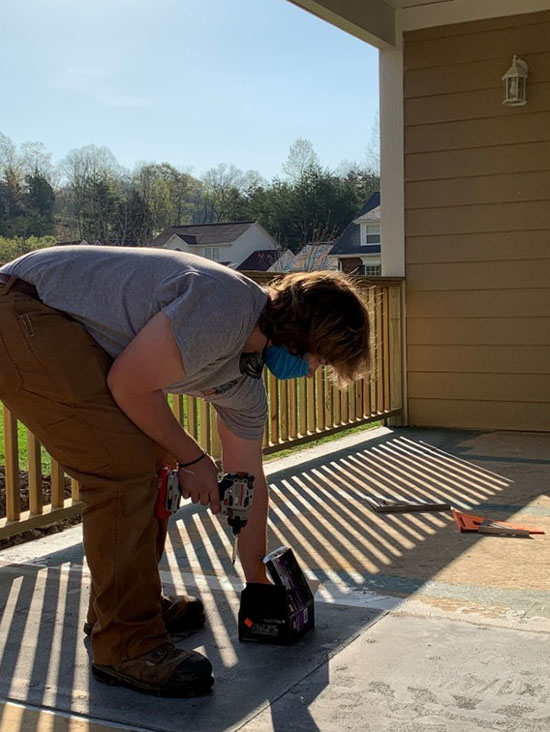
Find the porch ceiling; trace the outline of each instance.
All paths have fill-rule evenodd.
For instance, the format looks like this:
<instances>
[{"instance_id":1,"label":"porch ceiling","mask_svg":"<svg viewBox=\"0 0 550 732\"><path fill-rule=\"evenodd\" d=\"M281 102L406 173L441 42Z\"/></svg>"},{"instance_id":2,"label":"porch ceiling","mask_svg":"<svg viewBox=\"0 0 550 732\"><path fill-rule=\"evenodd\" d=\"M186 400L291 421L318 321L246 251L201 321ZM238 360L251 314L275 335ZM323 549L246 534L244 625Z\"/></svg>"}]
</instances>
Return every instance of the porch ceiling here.
<instances>
[{"instance_id":1,"label":"porch ceiling","mask_svg":"<svg viewBox=\"0 0 550 732\"><path fill-rule=\"evenodd\" d=\"M294 4L329 22L347 32L379 48L385 48L395 45L395 11L407 8L440 4L442 0L288 0ZM449 6L458 0L445 0L445 5Z\"/></svg>"},{"instance_id":2,"label":"porch ceiling","mask_svg":"<svg viewBox=\"0 0 550 732\"><path fill-rule=\"evenodd\" d=\"M395 8L382 0L288 0L294 4L310 12L318 17L367 42L379 48L387 48L395 45Z\"/></svg>"},{"instance_id":3,"label":"porch ceiling","mask_svg":"<svg viewBox=\"0 0 550 732\"><path fill-rule=\"evenodd\" d=\"M525 13L532 13L550 9L550 0L523 0L519 3L515 0L287 0L381 50L399 46L399 38L403 31Z\"/></svg>"}]
</instances>

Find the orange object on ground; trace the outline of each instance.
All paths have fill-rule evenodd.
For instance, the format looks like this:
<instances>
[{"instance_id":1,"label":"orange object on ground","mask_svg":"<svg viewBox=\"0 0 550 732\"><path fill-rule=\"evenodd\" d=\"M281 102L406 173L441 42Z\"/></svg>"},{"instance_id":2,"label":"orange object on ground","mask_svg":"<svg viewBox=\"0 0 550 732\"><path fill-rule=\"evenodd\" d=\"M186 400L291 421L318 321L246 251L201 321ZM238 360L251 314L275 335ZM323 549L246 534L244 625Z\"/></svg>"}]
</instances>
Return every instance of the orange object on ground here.
<instances>
[{"instance_id":1,"label":"orange object on ground","mask_svg":"<svg viewBox=\"0 0 550 732\"><path fill-rule=\"evenodd\" d=\"M479 516L463 513L456 510L452 509L453 516L461 532L475 532L493 534L525 536L531 534L543 534L546 533L542 530L516 526L505 522L489 519Z\"/></svg>"}]
</instances>

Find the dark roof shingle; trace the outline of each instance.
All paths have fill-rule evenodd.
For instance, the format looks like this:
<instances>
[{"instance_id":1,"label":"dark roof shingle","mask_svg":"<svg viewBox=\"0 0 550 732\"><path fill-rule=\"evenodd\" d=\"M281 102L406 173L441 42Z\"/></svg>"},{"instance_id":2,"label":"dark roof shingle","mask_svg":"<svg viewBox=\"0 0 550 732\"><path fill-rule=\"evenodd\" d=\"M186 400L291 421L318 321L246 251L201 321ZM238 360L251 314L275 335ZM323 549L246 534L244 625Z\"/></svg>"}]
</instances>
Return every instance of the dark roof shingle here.
<instances>
[{"instance_id":1,"label":"dark roof shingle","mask_svg":"<svg viewBox=\"0 0 550 732\"><path fill-rule=\"evenodd\" d=\"M380 191L375 191L369 198L353 219L344 230L340 236L335 242L334 246L330 252L330 255L345 254L365 254L378 253L381 251L380 244L361 246L360 241L360 225L354 223L355 220L372 210L380 206Z\"/></svg>"},{"instance_id":2,"label":"dark roof shingle","mask_svg":"<svg viewBox=\"0 0 550 732\"><path fill-rule=\"evenodd\" d=\"M204 224L194 224L169 227L153 240L152 245L157 247L161 247L175 234L179 236L190 245L207 246L231 242L235 241L239 237L251 226L256 222L252 221L244 221L246 222L228 223Z\"/></svg>"},{"instance_id":3,"label":"dark roof shingle","mask_svg":"<svg viewBox=\"0 0 550 732\"><path fill-rule=\"evenodd\" d=\"M259 271L266 271L282 256L282 249L273 249L271 250L257 250L247 257L237 268L237 270L242 271L252 270Z\"/></svg>"}]
</instances>

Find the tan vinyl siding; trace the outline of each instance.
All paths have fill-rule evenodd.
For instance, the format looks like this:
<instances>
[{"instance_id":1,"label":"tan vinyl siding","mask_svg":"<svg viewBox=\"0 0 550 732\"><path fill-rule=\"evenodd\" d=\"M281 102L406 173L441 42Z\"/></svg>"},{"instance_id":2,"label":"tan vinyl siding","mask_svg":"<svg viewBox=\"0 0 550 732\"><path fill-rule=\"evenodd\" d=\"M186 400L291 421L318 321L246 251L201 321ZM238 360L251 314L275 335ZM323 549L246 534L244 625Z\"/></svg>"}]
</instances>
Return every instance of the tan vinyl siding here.
<instances>
[{"instance_id":1,"label":"tan vinyl siding","mask_svg":"<svg viewBox=\"0 0 550 732\"><path fill-rule=\"evenodd\" d=\"M404 34L405 204L409 423L416 425L471 428L550 430L550 11L428 29ZM515 53L528 62L527 106L512 108L502 106L502 77Z\"/></svg>"},{"instance_id":2,"label":"tan vinyl siding","mask_svg":"<svg viewBox=\"0 0 550 732\"><path fill-rule=\"evenodd\" d=\"M495 344L472 347L468 345L425 345L410 346L409 354L410 378L427 374L431 376L443 373L455 376L464 373L468 375L493 374L500 375L504 364L511 374L543 374L547 376L547 365L550 361L550 346L529 345L517 346L508 346Z\"/></svg>"}]
</instances>

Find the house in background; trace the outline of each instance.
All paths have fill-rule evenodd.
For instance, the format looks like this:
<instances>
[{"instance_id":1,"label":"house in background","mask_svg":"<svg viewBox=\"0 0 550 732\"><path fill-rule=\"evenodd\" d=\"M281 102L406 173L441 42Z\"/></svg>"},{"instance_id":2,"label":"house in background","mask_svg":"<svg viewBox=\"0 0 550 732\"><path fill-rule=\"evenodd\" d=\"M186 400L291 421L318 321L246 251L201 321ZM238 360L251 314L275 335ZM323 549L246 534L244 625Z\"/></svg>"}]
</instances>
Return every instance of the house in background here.
<instances>
[{"instance_id":1,"label":"house in background","mask_svg":"<svg viewBox=\"0 0 550 732\"><path fill-rule=\"evenodd\" d=\"M252 221L234 223L194 224L169 227L151 242L151 246L195 254L227 265L233 268L239 268L243 262L254 254L269 251L278 251L278 243L259 223Z\"/></svg>"},{"instance_id":2,"label":"house in background","mask_svg":"<svg viewBox=\"0 0 550 732\"><path fill-rule=\"evenodd\" d=\"M295 254L287 249L282 256L270 267L268 271L285 273L287 272L310 271L338 269L337 261L333 258L329 258L329 254L333 247L333 242L312 242L302 247L300 251Z\"/></svg>"},{"instance_id":3,"label":"house in background","mask_svg":"<svg viewBox=\"0 0 550 732\"><path fill-rule=\"evenodd\" d=\"M329 258L332 263L332 268L336 268L348 274L357 274L371 276L381 275L380 192L376 191L369 198L354 218L334 243L329 252Z\"/></svg>"},{"instance_id":4,"label":"house in background","mask_svg":"<svg viewBox=\"0 0 550 732\"><path fill-rule=\"evenodd\" d=\"M258 250L254 252L241 263L236 269L240 271L273 271L271 267L275 267L288 250L278 249L268 249L266 250Z\"/></svg>"},{"instance_id":5,"label":"house in background","mask_svg":"<svg viewBox=\"0 0 550 732\"><path fill-rule=\"evenodd\" d=\"M282 250L281 256L269 267L268 271L281 273L290 272L292 269L292 264L296 256L296 254L291 250L287 248Z\"/></svg>"}]
</instances>

